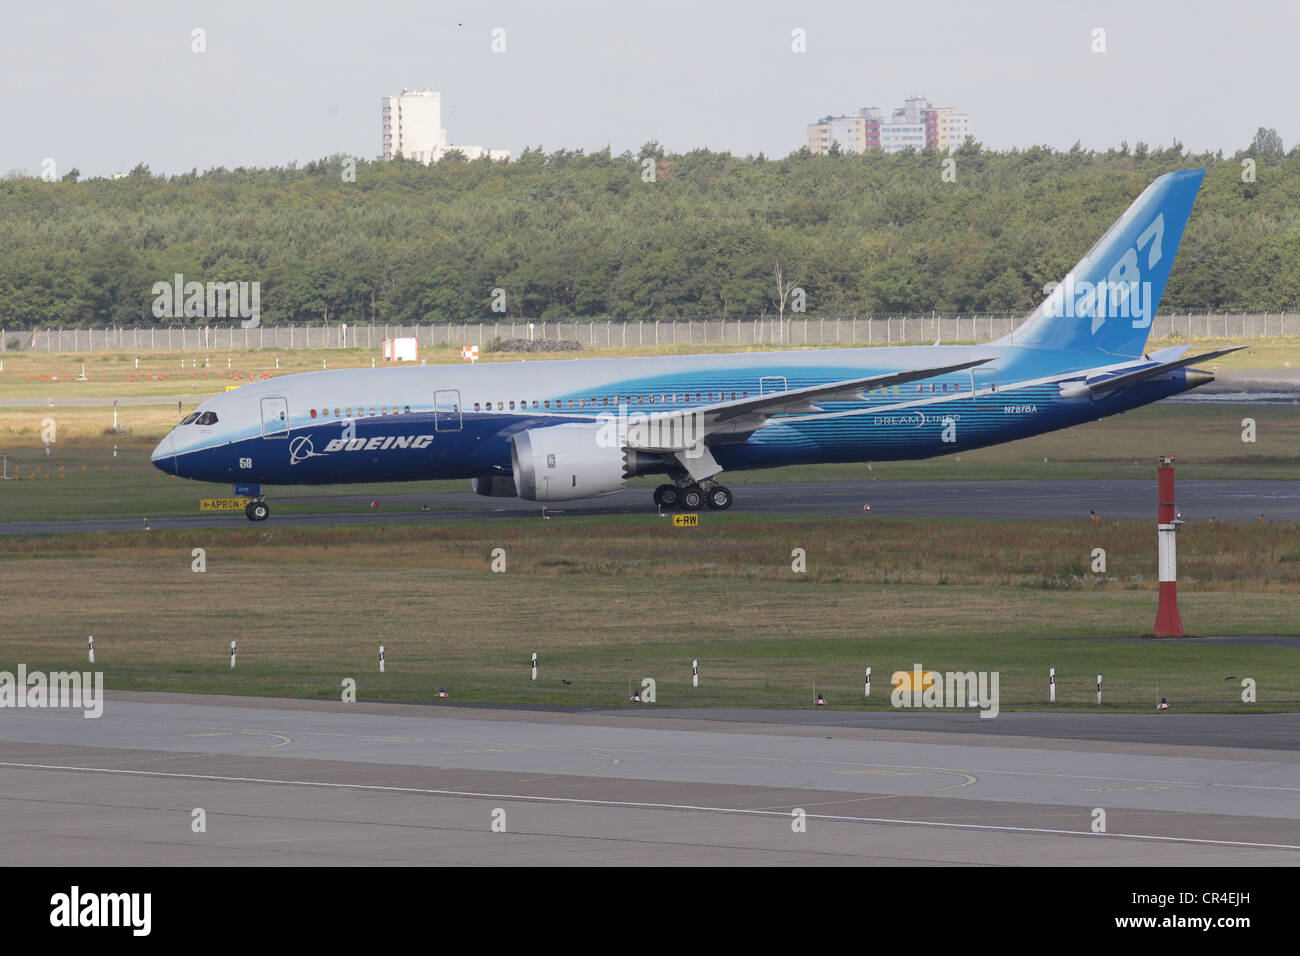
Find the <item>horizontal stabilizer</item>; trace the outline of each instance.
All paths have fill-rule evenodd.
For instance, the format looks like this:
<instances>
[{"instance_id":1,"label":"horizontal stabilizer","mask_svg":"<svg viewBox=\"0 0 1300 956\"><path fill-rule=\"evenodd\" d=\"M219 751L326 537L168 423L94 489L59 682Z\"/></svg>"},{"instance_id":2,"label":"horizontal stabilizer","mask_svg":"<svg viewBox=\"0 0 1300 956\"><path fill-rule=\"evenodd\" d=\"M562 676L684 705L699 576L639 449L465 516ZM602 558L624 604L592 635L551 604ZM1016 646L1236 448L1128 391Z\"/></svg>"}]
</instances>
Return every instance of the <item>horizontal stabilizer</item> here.
<instances>
[{"instance_id":1,"label":"horizontal stabilizer","mask_svg":"<svg viewBox=\"0 0 1300 956\"><path fill-rule=\"evenodd\" d=\"M1061 382L1060 393L1064 399L1094 396L1117 390L1156 376L1203 361L1207 361L1239 350L1246 347L1242 346L1209 352L1110 376L1091 379L1083 382L1077 381Z\"/></svg>"}]
</instances>

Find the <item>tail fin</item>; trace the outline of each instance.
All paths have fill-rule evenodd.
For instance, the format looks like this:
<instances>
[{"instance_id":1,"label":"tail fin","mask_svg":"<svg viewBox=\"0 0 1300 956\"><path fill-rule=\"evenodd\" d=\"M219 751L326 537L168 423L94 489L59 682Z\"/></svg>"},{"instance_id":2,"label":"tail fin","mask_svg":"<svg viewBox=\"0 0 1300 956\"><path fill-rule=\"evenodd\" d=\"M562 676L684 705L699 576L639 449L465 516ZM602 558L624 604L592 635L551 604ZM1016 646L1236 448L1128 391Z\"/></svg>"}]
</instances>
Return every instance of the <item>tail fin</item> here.
<instances>
[{"instance_id":1,"label":"tail fin","mask_svg":"<svg viewBox=\"0 0 1300 956\"><path fill-rule=\"evenodd\" d=\"M1083 257L1021 326L996 344L1046 349L1104 353L1122 358L1141 355L1190 212L1206 170L1196 169L1166 174L1156 179Z\"/></svg>"}]
</instances>

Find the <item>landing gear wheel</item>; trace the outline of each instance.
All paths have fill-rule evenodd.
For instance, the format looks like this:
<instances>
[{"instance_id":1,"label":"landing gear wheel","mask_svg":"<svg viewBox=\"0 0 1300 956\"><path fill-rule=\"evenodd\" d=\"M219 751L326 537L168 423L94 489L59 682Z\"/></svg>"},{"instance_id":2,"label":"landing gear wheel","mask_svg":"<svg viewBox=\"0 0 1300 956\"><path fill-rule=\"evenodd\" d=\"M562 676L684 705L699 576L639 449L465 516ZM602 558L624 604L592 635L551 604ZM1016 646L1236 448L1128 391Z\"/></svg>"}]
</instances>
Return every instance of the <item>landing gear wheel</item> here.
<instances>
[{"instance_id":1,"label":"landing gear wheel","mask_svg":"<svg viewBox=\"0 0 1300 956\"><path fill-rule=\"evenodd\" d=\"M733 495L727 487L720 485L715 485L706 493L706 499L708 507L713 510L726 510L732 505L733 499Z\"/></svg>"},{"instance_id":2,"label":"landing gear wheel","mask_svg":"<svg viewBox=\"0 0 1300 956\"><path fill-rule=\"evenodd\" d=\"M691 485L681 490L680 497L680 507L686 511L697 511L704 503L704 494L698 485Z\"/></svg>"},{"instance_id":3,"label":"landing gear wheel","mask_svg":"<svg viewBox=\"0 0 1300 956\"><path fill-rule=\"evenodd\" d=\"M269 508L264 501L250 501L245 508L245 513L248 520L256 522L266 520L269 516Z\"/></svg>"},{"instance_id":4,"label":"landing gear wheel","mask_svg":"<svg viewBox=\"0 0 1300 956\"><path fill-rule=\"evenodd\" d=\"M655 489L653 497L656 505L660 508L667 510L672 510L677 506L680 496L678 490L674 484L665 484L659 486Z\"/></svg>"}]
</instances>

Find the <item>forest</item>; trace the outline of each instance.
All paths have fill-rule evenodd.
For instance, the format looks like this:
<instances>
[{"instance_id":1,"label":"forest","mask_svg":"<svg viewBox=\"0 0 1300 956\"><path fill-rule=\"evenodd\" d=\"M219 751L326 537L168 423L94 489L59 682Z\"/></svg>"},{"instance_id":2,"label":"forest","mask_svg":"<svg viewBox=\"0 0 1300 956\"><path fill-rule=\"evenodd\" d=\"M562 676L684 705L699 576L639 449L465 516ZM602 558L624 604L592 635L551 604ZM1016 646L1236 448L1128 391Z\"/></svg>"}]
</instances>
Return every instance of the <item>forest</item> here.
<instances>
[{"instance_id":1,"label":"forest","mask_svg":"<svg viewBox=\"0 0 1300 956\"><path fill-rule=\"evenodd\" d=\"M770 315L802 308L809 314L1028 312L1042 296L1043 284L1060 278L1155 176L1200 165L1209 169L1162 302L1162 310L1274 312L1300 309L1300 148L1286 153L1273 131L1261 129L1253 143L1231 156L1125 144L1104 152L1037 147L997 152L970 140L952 153L810 154L805 148L780 159L697 150L676 155L648 142L637 154L529 149L506 163L450 157L435 165L334 156L302 165L154 175L143 162L123 177L83 179L75 169L52 181L15 172L0 180L0 328L139 326L197 321L155 317L153 287L160 282L258 282L263 324L365 322L404 324L503 319Z\"/></svg>"}]
</instances>

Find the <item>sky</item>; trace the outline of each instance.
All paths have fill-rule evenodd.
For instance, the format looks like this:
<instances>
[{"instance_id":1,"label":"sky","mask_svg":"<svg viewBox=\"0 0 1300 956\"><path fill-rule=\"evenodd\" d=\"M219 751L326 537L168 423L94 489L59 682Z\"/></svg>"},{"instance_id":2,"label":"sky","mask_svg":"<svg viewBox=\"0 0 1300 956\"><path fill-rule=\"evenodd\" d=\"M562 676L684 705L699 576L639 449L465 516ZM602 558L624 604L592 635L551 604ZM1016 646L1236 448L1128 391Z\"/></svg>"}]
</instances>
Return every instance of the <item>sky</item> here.
<instances>
[{"instance_id":1,"label":"sky","mask_svg":"<svg viewBox=\"0 0 1300 956\"><path fill-rule=\"evenodd\" d=\"M439 90L450 142L509 149L515 157L526 146L623 152L655 139L672 152L696 148L781 157L805 145L807 124L869 105L890 109L916 93L969 114L975 138L994 150L1035 145L1105 149L1127 142L1231 153L1247 146L1260 126L1276 128L1288 150L1300 140L1294 78L1300 7L1294 0L1216 2L1149 0L909 2L678 2L414 2L124 0L119 3L24 4L7 8L0 43L5 79L0 96L0 174L19 169L36 176L51 159L59 176L75 166L86 176L106 176L145 163L156 173L299 163L337 154L377 158L381 152L380 98L403 88ZM795 30L805 31L806 51L792 50ZM504 31L504 52L492 52L494 30ZM205 52L194 52L194 30L203 30ZM1104 30L1105 52L1094 52L1098 30Z\"/></svg>"}]
</instances>

